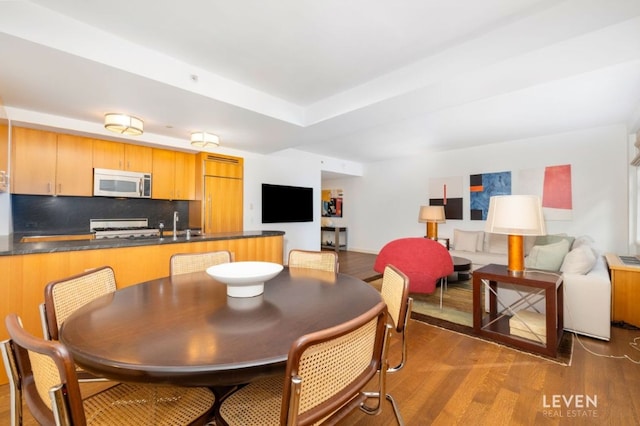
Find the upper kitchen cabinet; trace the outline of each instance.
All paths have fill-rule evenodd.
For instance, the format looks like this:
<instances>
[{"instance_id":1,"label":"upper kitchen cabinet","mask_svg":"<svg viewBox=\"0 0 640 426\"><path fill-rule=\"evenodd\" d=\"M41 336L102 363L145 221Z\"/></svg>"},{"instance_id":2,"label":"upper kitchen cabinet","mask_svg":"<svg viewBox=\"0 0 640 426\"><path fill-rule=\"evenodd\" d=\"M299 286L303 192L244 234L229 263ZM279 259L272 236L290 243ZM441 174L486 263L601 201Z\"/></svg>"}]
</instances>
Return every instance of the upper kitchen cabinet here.
<instances>
[{"instance_id":1,"label":"upper kitchen cabinet","mask_svg":"<svg viewBox=\"0 0 640 426\"><path fill-rule=\"evenodd\" d=\"M143 146L102 140L94 140L93 145L93 168L100 168L120 170L124 170L149 173L152 169L152 148Z\"/></svg>"},{"instance_id":2,"label":"upper kitchen cabinet","mask_svg":"<svg viewBox=\"0 0 640 426\"><path fill-rule=\"evenodd\" d=\"M8 160L9 156L9 146L8 142L9 138L9 131L8 120L0 118L0 192L6 191L8 182L7 181Z\"/></svg>"},{"instance_id":3,"label":"upper kitchen cabinet","mask_svg":"<svg viewBox=\"0 0 640 426\"><path fill-rule=\"evenodd\" d=\"M56 134L52 132L14 127L12 131L12 192L21 194L90 196L92 192L92 140L77 136Z\"/></svg>"},{"instance_id":4,"label":"upper kitchen cabinet","mask_svg":"<svg viewBox=\"0 0 640 426\"><path fill-rule=\"evenodd\" d=\"M195 155L186 153L153 148L152 189L152 198L157 199L180 200L191 200L195 199Z\"/></svg>"}]
</instances>

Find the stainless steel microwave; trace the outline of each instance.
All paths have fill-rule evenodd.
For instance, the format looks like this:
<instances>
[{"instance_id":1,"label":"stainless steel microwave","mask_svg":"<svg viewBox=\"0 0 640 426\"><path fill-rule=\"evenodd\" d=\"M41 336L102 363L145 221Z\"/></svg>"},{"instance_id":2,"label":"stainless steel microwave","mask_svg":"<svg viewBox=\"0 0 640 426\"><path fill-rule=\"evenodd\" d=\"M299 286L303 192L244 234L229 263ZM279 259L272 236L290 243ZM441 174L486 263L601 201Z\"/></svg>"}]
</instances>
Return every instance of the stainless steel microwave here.
<instances>
[{"instance_id":1,"label":"stainless steel microwave","mask_svg":"<svg viewBox=\"0 0 640 426\"><path fill-rule=\"evenodd\" d=\"M94 186L93 195L98 196L136 198L151 198L151 173L146 173L106 169L94 168Z\"/></svg>"}]
</instances>

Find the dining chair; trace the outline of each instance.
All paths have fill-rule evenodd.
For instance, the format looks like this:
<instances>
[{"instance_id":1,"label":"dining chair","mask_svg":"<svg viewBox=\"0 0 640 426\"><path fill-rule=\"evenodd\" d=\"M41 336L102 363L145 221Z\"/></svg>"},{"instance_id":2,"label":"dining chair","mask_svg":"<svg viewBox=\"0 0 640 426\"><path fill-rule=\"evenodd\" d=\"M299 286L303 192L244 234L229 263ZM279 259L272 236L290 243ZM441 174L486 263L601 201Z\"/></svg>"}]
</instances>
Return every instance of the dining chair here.
<instances>
[{"instance_id":1,"label":"dining chair","mask_svg":"<svg viewBox=\"0 0 640 426\"><path fill-rule=\"evenodd\" d=\"M339 268L338 257L334 251L314 251L295 249L289 251L288 264L289 267L300 268L314 269L327 271L337 273Z\"/></svg>"},{"instance_id":2,"label":"dining chair","mask_svg":"<svg viewBox=\"0 0 640 426\"><path fill-rule=\"evenodd\" d=\"M364 398L363 389L379 370L378 387L381 395L385 393L386 379L386 356L387 346L386 305L382 302L358 317L333 327L308 334L297 338L290 348L284 377L280 375L272 376L247 384L221 402L215 421L225 425L305 425L338 420L357 407ZM376 410L368 413L374 415L381 411L381 403Z\"/></svg>"},{"instance_id":3,"label":"dining chair","mask_svg":"<svg viewBox=\"0 0 640 426\"><path fill-rule=\"evenodd\" d=\"M116 291L116 281L113 269L108 266L97 267L72 276L50 282L45 286L44 295L44 304L40 306L44 337L49 340L59 340L59 330L62 324L75 310L99 297Z\"/></svg>"},{"instance_id":4,"label":"dining chair","mask_svg":"<svg viewBox=\"0 0 640 426\"><path fill-rule=\"evenodd\" d=\"M27 407L37 422L42 425L104 425L123 424L184 425L198 422L202 423L211 415L215 401L215 396L209 388L197 387L188 388L164 385L117 384L93 395L83 398L76 373L75 366L71 355L62 343L54 340L45 340L32 335L25 330L18 315L14 313L6 316L5 323L10 339L2 343L3 355L12 358L12 376L17 378L25 397Z\"/></svg>"},{"instance_id":5,"label":"dining chair","mask_svg":"<svg viewBox=\"0 0 640 426\"><path fill-rule=\"evenodd\" d=\"M219 250L221 251L216 251L200 253L178 253L171 256L170 261L170 275L176 275L202 271L206 270L208 267L224 263L228 263L234 261L231 252L226 250Z\"/></svg>"},{"instance_id":6,"label":"dining chair","mask_svg":"<svg viewBox=\"0 0 640 426\"><path fill-rule=\"evenodd\" d=\"M399 363L394 366L388 366L386 373L395 373L404 367L407 357L407 326L412 310L413 300L409 295L409 278L397 268L390 264L385 267L382 280L381 293L383 299L387 305L389 321L391 323L391 327L401 339L401 358ZM398 424L405 425L398 406L391 394L387 393L386 398L392 405ZM366 397L380 399L380 395L376 392L367 392ZM362 408L367 410L366 405Z\"/></svg>"}]
</instances>

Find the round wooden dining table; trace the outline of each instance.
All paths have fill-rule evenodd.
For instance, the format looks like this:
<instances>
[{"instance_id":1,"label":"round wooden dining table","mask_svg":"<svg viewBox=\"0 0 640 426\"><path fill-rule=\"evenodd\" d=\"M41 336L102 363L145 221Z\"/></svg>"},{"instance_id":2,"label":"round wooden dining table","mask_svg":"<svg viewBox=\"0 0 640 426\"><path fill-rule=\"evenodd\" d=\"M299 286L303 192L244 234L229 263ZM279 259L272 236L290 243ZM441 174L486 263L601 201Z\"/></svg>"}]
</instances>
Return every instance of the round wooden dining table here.
<instances>
[{"instance_id":1,"label":"round wooden dining table","mask_svg":"<svg viewBox=\"0 0 640 426\"><path fill-rule=\"evenodd\" d=\"M77 364L91 373L117 381L173 384L189 386L231 386L249 382L259 377L283 372L291 344L299 336L345 322L367 311L382 300L379 292L364 281L348 275L306 269L285 267L280 274L265 283L264 294L248 298L227 297L225 285L216 281L205 272L192 273L157 279L124 288L100 297L76 310L62 325L59 339L68 348Z\"/></svg>"}]
</instances>

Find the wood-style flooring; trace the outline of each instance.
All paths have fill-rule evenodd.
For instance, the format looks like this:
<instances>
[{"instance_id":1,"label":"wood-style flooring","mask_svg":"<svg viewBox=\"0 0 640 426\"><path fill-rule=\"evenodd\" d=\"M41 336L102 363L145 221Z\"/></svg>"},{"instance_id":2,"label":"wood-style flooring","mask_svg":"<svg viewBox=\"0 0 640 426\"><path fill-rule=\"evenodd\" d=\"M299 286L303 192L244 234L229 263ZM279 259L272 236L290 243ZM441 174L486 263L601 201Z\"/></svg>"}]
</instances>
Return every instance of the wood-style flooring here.
<instances>
[{"instance_id":1,"label":"wood-style flooring","mask_svg":"<svg viewBox=\"0 0 640 426\"><path fill-rule=\"evenodd\" d=\"M606 342L582 337L576 338L571 366L565 366L511 349L415 321L411 321L408 330L408 360L404 369L388 376L387 390L398 401L406 425L640 425L640 353L635 346L635 338L640 344L640 331L612 328L612 341ZM374 255L340 251L340 271L365 279L372 270ZM342 421L340 425L394 425L395 421L390 403L385 402L383 412L374 418L356 410ZM9 401L7 384L0 387L0 425L9 425ZM397 358L399 348L397 339L393 339L389 356ZM35 425L33 418L25 411L25 425Z\"/></svg>"}]
</instances>

